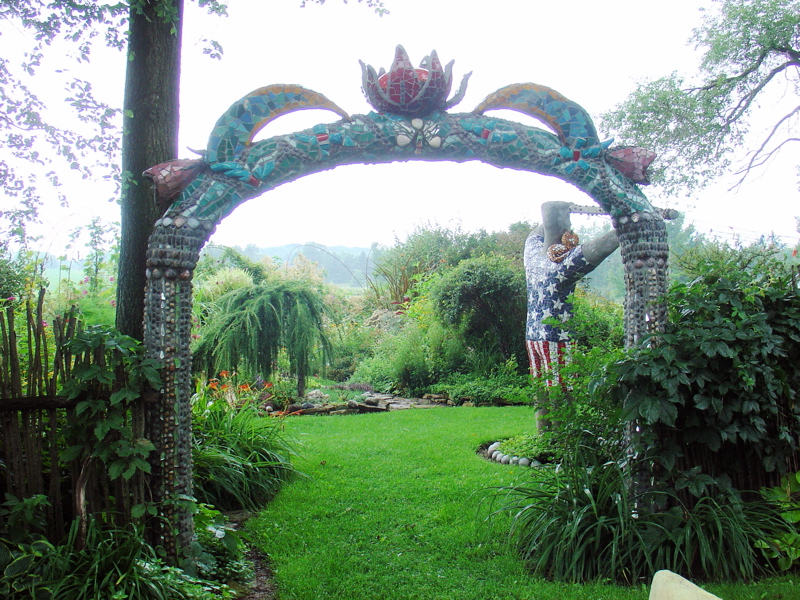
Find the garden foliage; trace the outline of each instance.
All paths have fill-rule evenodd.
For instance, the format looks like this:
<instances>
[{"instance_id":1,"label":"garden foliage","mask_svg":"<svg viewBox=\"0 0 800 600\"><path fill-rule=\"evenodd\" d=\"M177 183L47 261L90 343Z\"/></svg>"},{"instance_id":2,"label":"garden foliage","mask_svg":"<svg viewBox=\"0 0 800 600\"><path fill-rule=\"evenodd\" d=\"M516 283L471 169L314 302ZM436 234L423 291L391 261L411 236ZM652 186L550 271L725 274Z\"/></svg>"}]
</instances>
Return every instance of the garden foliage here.
<instances>
[{"instance_id":1,"label":"garden foliage","mask_svg":"<svg viewBox=\"0 0 800 600\"><path fill-rule=\"evenodd\" d=\"M670 324L658 343L643 344L612 367L619 381L614 394L622 404L626 417L641 428L637 453L657 462L655 477L678 490L700 498L708 489L733 487L745 491L777 484L789 470L798 471L798 441L800 437L800 407L797 403L797 391L800 387L800 298L778 250L762 246L740 249L714 246L685 260L685 266L695 277L686 284L675 284L669 292Z\"/></svg>"},{"instance_id":2,"label":"garden foliage","mask_svg":"<svg viewBox=\"0 0 800 600\"><path fill-rule=\"evenodd\" d=\"M290 462L291 450L283 433L281 420L264 417L257 408L258 391L251 391L249 384L243 384L237 389L231 380L224 380L221 385L209 385L198 381L198 391L193 400L193 434L194 492L198 501L226 511L241 510L257 510L264 506L295 472Z\"/></svg>"},{"instance_id":3,"label":"garden foliage","mask_svg":"<svg viewBox=\"0 0 800 600\"><path fill-rule=\"evenodd\" d=\"M628 465L620 455L610 460L585 447L580 447L561 456L560 464L545 471L540 478L529 483L499 489L493 500L502 504L493 515L509 513L512 517L510 536L536 574L559 581L583 583L588 581L607 580L629 584L647 582L657 570L667 569L696 580L750 580L771 570L755 545L783 536L790 529L776 504L763 501L744 502L737 494L720 497L704 496L692 506L681 505L679 498L670 492L649 491L639 495L631 493ZM673 504L667 511L643 511L641 506Z\"/></svg>"},{"instance_id":4,"label":"garden foliage","mask_svg":"<svg viewBox=\"0 0 800 600\"><path fill-rule=\"evenodd\" d=\"M218 310L210 315L194 348L194 369L214 373L227 368L245 371L254 377L258 375L268 377L275 370L281 350L287 353L292 373L298 377L298 396L305 395L305 378L310 374L310 362L313 354L318 353L327 356L330 352L330 344L325 334L324 321L326 310L322 295L312 284L301 281L276 281L242 287L231 291L218 300Z\"/></svg>"}]
</instances>

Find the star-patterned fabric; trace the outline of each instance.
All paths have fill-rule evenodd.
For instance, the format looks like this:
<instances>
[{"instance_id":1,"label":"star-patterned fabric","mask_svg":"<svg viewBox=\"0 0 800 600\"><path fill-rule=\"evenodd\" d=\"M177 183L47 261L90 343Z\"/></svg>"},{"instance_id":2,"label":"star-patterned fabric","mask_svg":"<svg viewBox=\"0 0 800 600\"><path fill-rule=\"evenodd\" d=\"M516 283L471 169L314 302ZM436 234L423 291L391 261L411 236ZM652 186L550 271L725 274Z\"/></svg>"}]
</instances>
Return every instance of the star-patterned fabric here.
<instances>
[{"instance_id":1,"label":"star-patterned fabric","mask_svg":"<svg viewBox=\"0 0 800 600\"><path fill-rule=\"evenodd\" d=\"M553 262L545 255L543 237L531 234L526 241L524 257L528 296L528 311L526 329L526 339L538 341L569 341L569 334L564 330L542 322L551 316L565 323L571 317L572 305L567 301L578 280L593 270L594 266L587 262L580 245L569 251L561 262Z\"/></svg>"},{"instance_id":2,"label":"star-patterned fabric","mask_svg":"<svg viewBox=\"0 0 800 600\"><path fill-rule=\"evenodd\" d=\"M544 237L532 233L526 240L524 256L528 296L528 310L526 328L526 338L532 375L538 376L549 370L555 373L555 379L546 381L548 386L562 383L557 369L568 361L570 341L568 332L558 327L542 322L552 317L564 323L571 317L572 305L567 301L578 280L593 270L594 266L585 259L581 246L577 246L565 254L562 262L553 262L544 253ZM547 351L541 353L540 348Z\"/></svg>"}]
</instances>

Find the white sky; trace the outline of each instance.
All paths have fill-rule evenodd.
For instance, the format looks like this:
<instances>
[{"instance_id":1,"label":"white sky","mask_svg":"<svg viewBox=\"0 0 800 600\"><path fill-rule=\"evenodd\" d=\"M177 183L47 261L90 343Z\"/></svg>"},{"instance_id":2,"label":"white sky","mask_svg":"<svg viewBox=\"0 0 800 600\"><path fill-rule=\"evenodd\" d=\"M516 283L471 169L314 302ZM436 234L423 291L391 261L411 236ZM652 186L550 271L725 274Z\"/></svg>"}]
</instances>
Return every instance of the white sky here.
<instances>
[{"instance_id":1,"label":"white sky","mask_svg":"<svg viewBox=\"0 0 800 600\"><path fill-rule=\"evenodd\" d=\"M677 0L662 3L627 0L547 2L528 0L499 0L474 4L442 0L385 0L391 14L380 18L366 5L335 0L299 8L299 0L231 0L228 18L209 16L187 0L184 30L181 112L181 157L193 156L187 148L204 149L213 124L229 105L256 88L273 83L296 83L325 95L350 114L370 112L362 93L359 59L377 68L390 68L396 44L403 44L415 65L434 48L444 64L454 59L454 91L465 72L473 71L465 99L451 111L469 112L487 95L510 83L533 82L549 86L584 107L599 126L600 114L626 98L638 80L677 71L693 74L699 55L685 42L700 20L699 7L709 1ZM368 246L373 242L389 245L421 224L459 225L466 230L501 230L519 220L538 221L542 201L567 200L589 205L592 200L566 183L544 176L475 164L417 163L341 167L282 186L242 205L221 224L211 241L218 244L271 246L312 241L327 245ZM726 192L735 179L731 174L689 200L661 199L652 187L643 189L654 205L678 207L702 230L747 237L774 232L794 244L798 239L794 217L800 214L795 164L786 151L735 192ZM67 232L97 216L118 221L118 206L105 201L110 192L101 185L82 182L69 190L70 208L63 211L50 204L44 214L42 249L60 252ZM92 81L96 92L112 104L121 105L125 61L122 53L99 52L90 65L70 71ZM273 121L257 140L336 120L340 117L325 111L301 111ZM226 53L220 62L202 55L202 37L220 41ZM45 83L58 99L63 76L53 74ZM525 116L510 112L504 117L524 122ZM774 114L775 107L763 106L763 111Z\"/></svg>"}]
</instances>

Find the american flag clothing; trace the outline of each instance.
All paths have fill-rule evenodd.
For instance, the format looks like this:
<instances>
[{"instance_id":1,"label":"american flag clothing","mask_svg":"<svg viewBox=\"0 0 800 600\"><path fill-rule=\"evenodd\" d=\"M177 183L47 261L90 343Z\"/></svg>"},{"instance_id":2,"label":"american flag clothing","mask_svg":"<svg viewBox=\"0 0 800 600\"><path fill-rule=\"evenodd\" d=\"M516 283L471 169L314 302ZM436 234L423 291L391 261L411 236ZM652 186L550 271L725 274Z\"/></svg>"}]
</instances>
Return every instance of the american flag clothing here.
<instances>
[{"instance_id":1,"label":"american flag clothing","mask_svg":"<svg viewBox=\"0 0 800 600\"><path fill-rule=\"evenodd\" d=\"M552 318L564 323L571 317L572 305L567 301L578 280L595 268L585 258L580 245L568 251L561 262L553 262L546 255L544 249L544 238L540 235L531 233L526 240L524 258L527 286L527 306L526 339L532 374L537 377L542 371L551 370L557 373L556 366L569 363L570 336L566 330L543 322ZM555 383L547 382L548 386L562 383L559 376Z\"/></svg>"},{"instance_id":2,"label":"american flag clothing","mask_svg":"<svg viewBox=\"0 0 800 600\"><path fill-rule=\"evenodd\" d=\"M531 375L536 378L549 374L551 378L545 379L545 385L551 387L563 384L561 373L561 368L571 361L571 353L574 347L574 341L562 341L556 342L527 340L526 343Z\"/></svg>"}]
</instances>

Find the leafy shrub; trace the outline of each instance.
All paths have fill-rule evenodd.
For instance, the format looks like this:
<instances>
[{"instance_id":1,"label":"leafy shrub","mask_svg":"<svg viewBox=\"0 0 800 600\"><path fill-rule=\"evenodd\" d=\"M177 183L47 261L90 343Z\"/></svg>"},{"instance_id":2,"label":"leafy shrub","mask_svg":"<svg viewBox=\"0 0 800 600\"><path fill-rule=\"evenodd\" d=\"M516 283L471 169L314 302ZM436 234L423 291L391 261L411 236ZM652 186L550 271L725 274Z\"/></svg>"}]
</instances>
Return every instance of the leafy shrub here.
<instances>
[{"instance_id":1,"label":"leafy shrub","mask_svg":"<svg viewBox=\"0 0 800 600\"><path fill-rule=\"evenodd\" d=\"M761 494L767 499L777 504L781 509L781 515L787 523L793 525L793 530L787 532L779 538L766 541L761 541L758 545L766 557L776 560L778 567L782 570L787 570L800 563L800 512L800 473L792 473L782 478L780 485L775 487L762 489Z\"/></svg>"},{"instance_id":2,"label":"leafy shrub","mask_svg":"<svg viewBox=\"0 0 800 600\"><path fill-rule=\"evenodd\" d=\"M446 327L434 317L429 296L422 296L411 302L399 331L385 334L373 356L361 362L352 375L351 381L370 384L375 390L385 392L397 392L412 395L420 395L426 392L432 384L444 378L449 374L460 369L464 363L466 351L463 341L453 329Z\"/></svg>"},{"instance_id":3,"label":"leafy shrub","mask_svg":"<svg viewBox=\"0 0 800 600\"><path fill-rule=\"evenodd\" d=\"M566 324L560 323L558 325L570 332L571 338L576 341L579 347L584 350L589 350L593 348L601 348L607 350L613 350L622 348L624 344L623 306L594 293L582 285L578 285L570 300L573 306L573 316Z\"/></svg>"},{"instance_id":4,"label":"leafy shrub","mask_svg":"<svg viewBox=\"0 0 800 600\"><path fill-rule=\"evenodd\" d=\"M215 506L221 510L256 510L262 507L295 472L290 462L291 450L283 434L281 420L261 416L252 403L230 405L221 394L207 394L203 388L193 399L193 452L195 495L198 501Z\"/></svg>"},{"instance_id":5,"label":"leafy shrub","mask_svg":"<svg viewBox=\"0 0 800 600\"><path fill-rule=\"evenodd\" d=\"M53 547L40 532L44 530L46 523L44 512L50 504L45 495L36 495L29 498L19 499L10 494L6 494L6 500L0 508L0 597L13 600L48 598L48 590L41 585L41 571L46 563L47 556L52 554Z\"/></svg>"},{"instance_id":6,"label":"leafy shrub","mask_svg":"<svg viewBox=\"0 0 800 600\"><path fill-rule=\"evenodd\" d=\"M668 485L676 485L696 467L701 471L692 475L698 485L687 489L696 496L728 477L736 488L748 490L776 484L793 464L797 464L800 435L800 405L797 401L797 391L800 387L800 297L775 249L757 246L743 249L715 247L695 256L690 266L695 276L689 283L672 285L668 297L672 318L658 344L643 344L612 366L620 384L613 389L616 400L622 403L627 420L635 420L641 431L637 451L654 459L657 468L653 475Z\"/></svg>"},{"instance_id":7,"label":"leafy shrub","mask_svg":"<svg viewBox=\"0 0 800 600\"><path fill-rule=\"evenodd\" d=\"M490 515L511 514L512 521L509 535L536 574L559 581L578 582L609 580L630 584L649 579L657 570L668 569L694 579L715 580L747 580L770 571L756 550L756 543L774 538L788 530L775 504L760 500L745 502L734 494L719 500L706 495L692 507L676 506L666 512L646 511L642 507L663 504L665 492L632 493L630 474L624 461L602 459L593 451L583 447L563 457L561 464L540 473L540 481L499 489L493 499L503 498L506 503Z\"/></svg>"},{"instance_id":8,"label":"leafy shrub","mask_svg":"<svg viewBox=\"0 0 800 600\"><path fill-rule=\"evenodd\" d=\"M529 375L520 375L516 360L512 358L492 368L490 375L486 376L473 373L462 374L458 373L447 376L443 382L430 386L431 391L437 393L445 393L457 404L469 401L478 404L531 404L535 396L535 390L531 385Z\"/></svg>"},{"instance_id":9,"label":"leafy shrub","mask_svg":"<svg viewBox=\"0 0 800 600\"><path fill-rule=\"evenodd\" d=\"M208 505L198 503L198 510L194 517L195 530L197 538L197 554L196 558L198 574L205 580L226 583L234 581L244 584L252 579L253 571L252 564L245 559L245 545L242 532L229 526L224 516L219 511Z\"/></svg>"},{"instance_id":10,"label":"leafy shrub","mask_svg":"<svg viewBox=\"0 0 800 600\"><path fill-rule=\"evenodd\" d=\"M222 600L234 598L228 587L193 578L178 569L165 566L158 558L155 550L144 542L139 531L131 527L109 528L98 519L91 518L84 527L78 518L72 523L66 540L56 547L40 536L32 534L22 537L15 536L15 543L7 545L9 539L4 532L0 546L0 592L5 600L97 600L103 598L127 598L133 600Z\"/></svg>"},{"instance_id":11,"label":"leafy shrub","mask_svg":"<svg viewBox=\"0 0 800 600\"><path fill-rule=\"evenodd\" d=\"M550 427L541 432L542 444L558 455L580 444L591 446L607 456L614 455L622 444L625 425L620 403L612 394L616 380L615 374L609 366L622 355L622 350L597 347L587 350L577 349L573 354L571 363L561 368L561 374L566 386L545 386L546 376L534 378L533 384L536 408L546 409Z\"/></svg>"},{"instance_id":12,"label":"leafy shrub","mask_svg":"<svg viewBox=\"0 0 800 600\"><path fill-rule=\"evenodd\" d=\"M499 256L486 255L464 260L432 282L431 296L438 316L445 324L458 327L466 345L470 347L490 347L495 349L504 361L524 354L523 335L526 313L526 287L524 271L509 260Z\"/></svg>"},{"instance_id":13,"label":"leafy shrub","mask_svg":"<svg viewBox=\"0 0 800 600\"><path fill-rule=\"evenodd\" d=\"M554 457L551 447L543 437L537 433L532 433L515 436L502 441L501 445L498 448L503 454L536 460L542 463L548 463L552 461Z\"/></svg>"}]
</instances>

